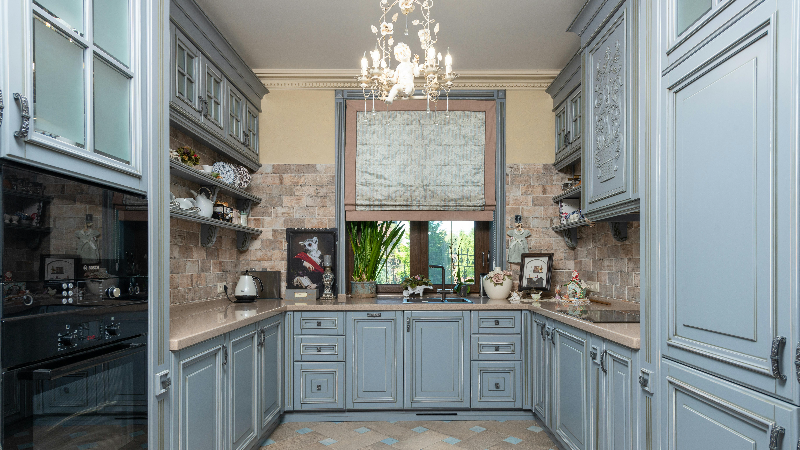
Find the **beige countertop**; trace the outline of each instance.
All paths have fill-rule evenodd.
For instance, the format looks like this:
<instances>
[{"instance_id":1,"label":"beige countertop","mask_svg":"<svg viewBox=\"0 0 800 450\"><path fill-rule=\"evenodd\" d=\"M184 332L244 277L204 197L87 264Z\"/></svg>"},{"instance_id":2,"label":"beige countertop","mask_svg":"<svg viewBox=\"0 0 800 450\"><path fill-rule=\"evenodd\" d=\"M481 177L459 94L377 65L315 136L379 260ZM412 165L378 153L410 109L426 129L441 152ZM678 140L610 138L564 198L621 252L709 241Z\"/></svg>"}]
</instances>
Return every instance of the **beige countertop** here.
<instances>
[{"instance_id":1,"label":"beige countertop","mask_svg":"<svg viewBox=\"0 0 800 450\"><path fill-rule=\"evenodd\" d=\"M433 303L403 303L401 297L389 295L366 299L355 299L348 297L345 303L336 302L327 304L316 301L259 300L252 303L232 303L225 299L175 306L170 309L170 350L176 351L268 318L286 311L377 311L400 310L433 310L437 311L468 310L529 310L633 349L640 348L639 324L611 323L593 323L570 316L558 308L554 302L542 301L542 307L533 307L526 303L513 304L503 301L499 302L476 296L469 296L474 303L451 304ZM592 308L611 309L638 309L639 304L620 301L611 301L612 305L605 306L594 303Z\"/></svg>"}]
</instances>

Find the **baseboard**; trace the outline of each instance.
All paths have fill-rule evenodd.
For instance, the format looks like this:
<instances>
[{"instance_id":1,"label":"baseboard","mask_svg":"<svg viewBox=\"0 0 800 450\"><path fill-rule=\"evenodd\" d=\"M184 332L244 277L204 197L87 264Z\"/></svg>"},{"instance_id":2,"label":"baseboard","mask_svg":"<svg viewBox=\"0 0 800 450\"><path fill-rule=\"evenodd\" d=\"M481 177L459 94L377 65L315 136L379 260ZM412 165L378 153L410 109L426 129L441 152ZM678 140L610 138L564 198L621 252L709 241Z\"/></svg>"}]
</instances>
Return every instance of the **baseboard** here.
<instances>
[{"instance_id":1,"label":"baseboard","mask_svg":"<svg viewBox=\"0 0 800 450\"><path fill-rule=\"evenodd\" d=\"M522 410L431 410L427 411L347 411L338 412L334 411L316 412L288 412L282 415L281 423L294 422L318 422L331 421L335 422L366 421L439 421L445 420L454 421L460 420L464 421L473 420L535 420L532 411Z\"/></svg>"}]
</instances>

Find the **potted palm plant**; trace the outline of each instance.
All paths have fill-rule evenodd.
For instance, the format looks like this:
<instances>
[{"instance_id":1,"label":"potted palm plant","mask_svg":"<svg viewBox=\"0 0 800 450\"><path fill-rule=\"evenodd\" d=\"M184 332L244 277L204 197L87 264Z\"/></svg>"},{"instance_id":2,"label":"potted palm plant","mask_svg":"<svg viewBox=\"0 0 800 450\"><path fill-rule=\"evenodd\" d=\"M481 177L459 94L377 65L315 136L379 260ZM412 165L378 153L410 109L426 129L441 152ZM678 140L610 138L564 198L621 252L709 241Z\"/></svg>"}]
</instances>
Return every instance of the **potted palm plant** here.
<instances>
[{"instance_id":1,"label":"potted palm plant","mask_svg":"<svg viewBox=\"0 0 800 450\"><path fill-rule=\"evenodd\" d=\"M382 270L387 260L401 240L404 232L404 224L389 221L379 222L349 222L348 227L348 235L354 255L354 261L351 289L352 297L376 297L376 281L378 273Z\"/></svg>"}]
</instances>

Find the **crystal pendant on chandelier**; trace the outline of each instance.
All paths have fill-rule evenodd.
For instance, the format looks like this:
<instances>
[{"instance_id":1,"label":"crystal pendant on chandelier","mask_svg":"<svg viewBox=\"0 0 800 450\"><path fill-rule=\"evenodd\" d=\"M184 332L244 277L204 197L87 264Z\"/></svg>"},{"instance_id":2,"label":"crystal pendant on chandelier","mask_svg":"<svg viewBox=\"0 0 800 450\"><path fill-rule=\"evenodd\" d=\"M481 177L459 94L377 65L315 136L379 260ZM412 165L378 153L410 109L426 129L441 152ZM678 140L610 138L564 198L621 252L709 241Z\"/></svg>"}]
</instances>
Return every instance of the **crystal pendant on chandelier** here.
<instances>
[{"instance_id":1,"label":"crystal pendant on chandelier","mask_svg":"<svg viewBox=\"0 0 800 450\"><path fill-rule=\"evenodd\" d=\"M382 13L380 26L371 25L372 33L376 35L376 46L374 50L369 51L370 63L365 52L361 62L361 74L357 78L365 98L379 99L390 105L397 99L410 99L415 92L417 78L422 78L421 89L428 104L437 102L441 94L448 96L454 80L459 76L452 71L452 58L448 50L444 58L433 46L437 43L440 24L429 17L433 0L379 0ZM413 19L411 24L420 27L417 33L423 59L417 54L413 54L409 44L402 42L394 42L394 25L398 19L399 13L405 15L406 25L404 35L408 37L408 16L418 8L422 19ZM392 58L396 60L397 66L392 70ZM396 5L400 11L391 14ZM444 71L440 66L444 62Z\"/></svg>"}]
</instances>

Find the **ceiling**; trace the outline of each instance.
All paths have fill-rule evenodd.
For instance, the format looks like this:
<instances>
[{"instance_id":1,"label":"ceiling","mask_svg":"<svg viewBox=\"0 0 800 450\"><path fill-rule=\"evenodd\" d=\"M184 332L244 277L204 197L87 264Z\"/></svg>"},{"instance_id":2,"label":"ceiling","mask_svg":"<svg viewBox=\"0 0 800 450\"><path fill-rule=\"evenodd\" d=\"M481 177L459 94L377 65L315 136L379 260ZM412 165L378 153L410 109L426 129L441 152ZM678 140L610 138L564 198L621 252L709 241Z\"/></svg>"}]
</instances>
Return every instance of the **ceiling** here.
<instances>
[{"instance_id":1,"label":"ceiling","mask_svg":"<svg viewBox=\"0 0 800 450\"><path fill-rule=\"evenodd\" d=\"M380 13L379 0L195 0L252 69L287 70L359 70L361 57L365 51L374 48L375 40L370 28L371 23L379 26ZM455 71L541 71L560 70L580 46L577 35L565 31L586 0L434 0L431 17L441 23L437 48L443 53L448 46L453 57ZM395 41L409 43L414 53L422 53L411 20L421 15L418 7L409 17L409 37L403 36L404 18L401 14L395 26Z\"/></svg>"}]
</instances>

